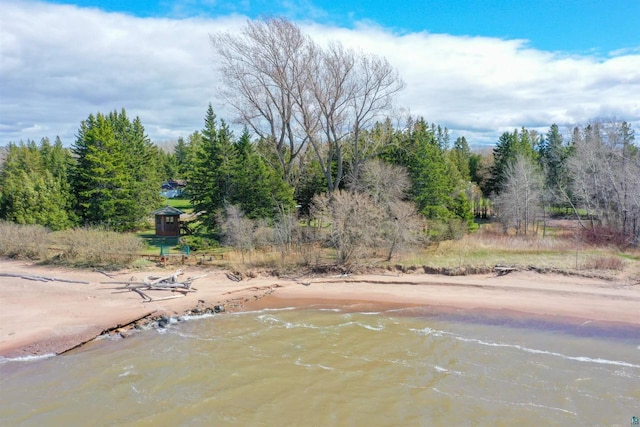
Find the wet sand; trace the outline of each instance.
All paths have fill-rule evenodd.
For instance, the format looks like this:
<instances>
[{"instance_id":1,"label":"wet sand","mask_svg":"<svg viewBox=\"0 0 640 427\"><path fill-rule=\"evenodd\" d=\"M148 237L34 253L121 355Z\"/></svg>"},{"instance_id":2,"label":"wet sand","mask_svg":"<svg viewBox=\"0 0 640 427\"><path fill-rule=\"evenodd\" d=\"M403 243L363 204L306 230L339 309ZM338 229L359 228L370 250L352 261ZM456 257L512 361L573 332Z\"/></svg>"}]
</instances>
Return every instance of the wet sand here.
<instances>
[{"instance_id":1,"label":"wet sand","mask_svg":"<svg viewBox=\"0 0 640 427\"><path fill-rule=\"evenodd\" d=\"M204 311L222 305L228 311L275 307L319 305L346 305L380 307L428 307L436 312L471 317L482 314L483 318L519 319L581 325L586 324L620 326L640 334L640 285L637 281L610 280L520 271L504 275L488 274L455 277L429 274L378 274L290 278L260 277L238 281L230 280L222 270L185 267L182 279L207 274L193 283L195 290L180 298L145 302L139 294L118 288L124 285L105 282L142 281L146 275L162 276L174 273L174 268L159 268L151 270L127 270L105 273L34 265L28 262L0 259L0 273L37 276L86 282L74 283L59 281L41 282L18 277L0 276L0 357L17 357L65 352L103 333L139 320L149 321L160 316L179 316L194 310ZM171 295L169 291L149 291L152 298L161 298Z\"/></svg>"}]
</instances>

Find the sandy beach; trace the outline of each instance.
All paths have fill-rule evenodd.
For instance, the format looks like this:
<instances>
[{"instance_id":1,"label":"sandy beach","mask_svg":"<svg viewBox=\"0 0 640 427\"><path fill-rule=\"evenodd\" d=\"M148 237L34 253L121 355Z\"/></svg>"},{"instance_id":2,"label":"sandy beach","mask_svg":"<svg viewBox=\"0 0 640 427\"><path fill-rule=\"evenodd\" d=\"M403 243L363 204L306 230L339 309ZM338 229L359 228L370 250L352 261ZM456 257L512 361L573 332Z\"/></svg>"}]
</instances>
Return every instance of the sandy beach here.
<instances>
[{"instance_id":1,"label":"sandy beach","mask_svg":"<svg viewBox=\"0 0 640 427\"><path fill-rule=\"evenodd\" d=\"M426 274L379 274L285 278L263 276L239 281L232 280L221 270L190 267L184 268L184 278L206 275L193 282L194 291L181 298L157 300L171 295L169 291L148 291L149 295L156 300L146 303L136 292L116 288L124 286L113 282L141 282L147 275L161 276L173 273L175 268L158 268L151 270L125 270L107 273L35 265L26 261L0 259L0 284L0 357L13 357L62 353L94 338L105 331L116 329L140 320L146 321L163 316L179 316L194 310L213 310L215 306L224 306L227 311L289 306L303 306L315 304L338 305L365 303L380 307L407 306L428 306L440 310L491 313L507 317L547 318L564 322L621 325L640 329L640 283L636 280L610 280L553 274L540 274L529 271L515 271L505 275L489 274L462 276L449 276ZM20 275L45 277L64 280L38 281Z\"/></svg>"}]
</instances>

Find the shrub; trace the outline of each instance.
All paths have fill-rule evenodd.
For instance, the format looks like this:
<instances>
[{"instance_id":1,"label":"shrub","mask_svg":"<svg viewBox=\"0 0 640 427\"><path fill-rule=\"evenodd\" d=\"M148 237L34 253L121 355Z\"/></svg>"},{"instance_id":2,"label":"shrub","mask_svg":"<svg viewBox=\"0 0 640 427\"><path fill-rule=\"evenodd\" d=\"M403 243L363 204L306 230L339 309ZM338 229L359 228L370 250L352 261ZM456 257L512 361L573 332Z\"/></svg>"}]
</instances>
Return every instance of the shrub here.
<instances>
[{"instance_id":1,"label":"shrub","mask_svg":"<svg viewBox=\"0 0 640 427\"><path fill-rule=\"evenodd\" d=\"M0 255L17 258L24 258L37 260L40 259L46 259L48 251L48 240L49 230L40 225L21 225L10 222L0 221Z\"/></svg>"},{"instance_id":2,"label":"shrub","mask_svg":"<svg viewBox=\"0 0 640 427\"><path fill-rule=\"evenodd\" d=\"M91 228L76 228L57 233L57 242L61 251L56 258L57 262L78 266L105 267L116 267L128 265L137 259L139 252L144 249L144 242L139 238L133 235Z\"/></svg>"},{"instance_id":3,"label":"shrub","mask_svg":"<svg viewBox=\"0 0 640 427\"><path fill-rule=\"evenodd\" d=\"M217 248L221 245L215 240L200 236L192 235L188 235L186 236L182 236L179 240L180 246L189 246L191 251L205 251L211 249Z\"/></svg>"},{"instance_id":4,"label":"shrub","mask_svg":"<svg viewBox=\"0 0 640 427\"><path fill-rule=\"evenodd\" d=\"M583 267L586 269L595 270L608 270L623 271L625 266L624 260L613 256L597 256L589 259L585 262Z\"/></svg>"}]
</instances>

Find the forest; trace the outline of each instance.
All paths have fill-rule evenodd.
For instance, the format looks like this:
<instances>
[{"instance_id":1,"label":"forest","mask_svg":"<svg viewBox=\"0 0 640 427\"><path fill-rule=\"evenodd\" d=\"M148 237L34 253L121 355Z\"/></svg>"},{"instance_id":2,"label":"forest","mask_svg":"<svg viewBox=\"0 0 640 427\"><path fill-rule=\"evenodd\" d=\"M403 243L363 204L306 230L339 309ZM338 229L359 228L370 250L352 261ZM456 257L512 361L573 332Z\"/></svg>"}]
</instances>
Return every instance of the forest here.
<instances>
[{"instance_id":1,"label":"forest","mask_svg":"<svg viewBox=\"0 0 640 427\"><path fill-rule=\"evenodd\" d=\"M161 183L170 179L186 181L185 194L198 218L193 224L195 236L247 251L259 245L275 244L288 249L298 241L332 247L337 264L348 264L375 251L389 260L403 249L461 237L478 229L478 224L491 221L506 235L544 235L549 218L573 218L590 241L637 248L640 236L640 155L632 127L623 120L593 118L591 122L563 128L551 123L545 134L522 127L502 134L491 149L473 151L464 135L451 141L447 128L424 118L395 114L393 96L405 87L399 74L384 58L346 49L338 41L321 46L303 34L297 26L283 18L249 22L241 35L215 34L210 37L226 87L220 97L237 111L236 117L218 119L211 104L205 109L202 129L169 144L156 145L148 138L140 118L129 118L125 109L93 113L80 123L75 140L68 149L60 139L10 143L0 171L0 220L17 224L37 224L55 231L91 226L119 232L131 232L149 227L149 213L168 202L160 196ZM228 123L240 124L243 131L235 135Z\"/></svg>"}]
</instances>

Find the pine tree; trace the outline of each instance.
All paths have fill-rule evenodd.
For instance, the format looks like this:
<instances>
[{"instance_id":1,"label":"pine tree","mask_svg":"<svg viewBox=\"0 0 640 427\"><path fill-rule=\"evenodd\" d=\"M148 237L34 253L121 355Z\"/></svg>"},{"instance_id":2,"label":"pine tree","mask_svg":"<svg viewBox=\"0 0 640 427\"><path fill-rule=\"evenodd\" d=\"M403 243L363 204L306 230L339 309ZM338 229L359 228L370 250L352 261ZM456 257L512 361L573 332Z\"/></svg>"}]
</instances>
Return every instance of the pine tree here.
<instances>
[{"instance_id":1,"label":"pine tree","mask_svg":"<svg viewBox=\"0 0 640 427\"><path fill-rule=\"evenodd\" d=\"M285 212L294 208L293 188L284 181L279 173L268 166L264 159L257 153L252 143L246 127L236 145L238 156L238 166L234 180L234 193L232 198L233 204L238 204L249 218L273 218L280 207Z\"/></svg>"},{"instance_id":2,"label":"pine tree","mask_svg":"<svg viewBox=\"0 0 640 427\"><path fill-rule=\"evenodd\" d=\"M237 155L231 140L233 135L224 121L218 130L216 116L210 103L205 118L205 126L201 134L201 141L193 147L192 168L189 174L189 193L196 212L200 212L204 221L210 228L214 227L217 213L223 209L230 201L234 176L237 166Z\"/></svg>"},{"instance_id":3,"label":"pine tree","mask_svg":"<svg viewBox=\"0 0 640 427\"><path fill-rule=\"evenodd\" d=\"M132 230L141 224L148 212L159 206L160 199L159 192L160 181L158 173L158 159L156 149L144 134L144 129L138 117L131 123L123 109L121 113L113 112L106 116L100 113L82 122L76 141L72 149L77 158L77 163L74 169L72 179L74 193L77 198L77 212L83 224L106 225L116 230Z\"/></svg>"},{"instance_id":4,"label":"pine tree","mask_svg":"<svg viewBox=\"0 0 640 427\"><path fill-rule=\"evenodd\" d=\"M501 135L493 151L494 159L494 164L491 170L491 177L488 183L486 191L490 194L499 194L505 182L506 172L519 154L529 159L533 159L536 157L534 149L538 142L536 135L527 130L523 127L520 132L516 129L513 133L506 132Z\"/></svg>"},{"instance_id":5,"label":"pine tree","mask_svg":"<svg viewBox=\"0 0 640 427\"><path fill-rule=\"evenodd\" d=\"M62 147L62 143L57 139L55 145L51 145L48 139L44 138L38 148L33 140L21 145L10 144L7 160L0 176L0 218L22 224L39 224L57 230L67 228L73 224L73 216L71 212L71 195L67 177L67 170L71 161L70 153Z\"/></svg>"},{"instance_id":6,"label":"pine tree","mask_svg":"<svg viewBox=\"0 0 640 427\"><path fill-rule=\"evenodd\" d=\"M411 123L411 128L400 135L396 144L389 145L381 157L390 163L403 166L407 169L412 183L409 193L410 198L415 202L419 212L426 217L432 219L446 219L451 217L452 195L455 189L456 179L451 173L451 167L439 145L435 133L438 127L433 123L430 127L422 117Z\"/></svg>"},{"instance_id":7,"label":"pine tree","mask_svg":"<svg viewBox=\"0 0 640 427\"><path fill-rule=\"evenodd\" d=\"M460 175L462 180L466 182L471 181L470 168L470 159L471 155L469 146L464 136L463 136L456 139L452 148L449 152L450 159Z\"/></svg>"},{"instance_id":8,"label":"pine tree","mask_svg":"<svg viewBox=\"0 0 640 427\"><path fill-rule=\"evenodd\" d=\"M174 156L176 164L176 176L172 178L185 178L188 172L190 153L189 155L190 146L185 141L182 137L179 137L176 145L174 151Z\"/></svg>"},{"instance_id":9,"label":"pine tree","mask_svg":"<svg viewBox=\"0 0 640 427\"><path fill-rule=\"evenodd\" d=\"M129 183L128 188L130 202L128 212L128 221L137 226L146 215L161 204L160 186L162 181L160 155L159 149L150 141L138 116L131 122L126 118L126 114L123 108L119 118L126 127L126 136L123 140L124 149L127 163ZM113 113L114 120L118 120L117 114Z\"/></svg>"}]
</instances>

